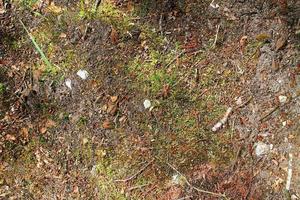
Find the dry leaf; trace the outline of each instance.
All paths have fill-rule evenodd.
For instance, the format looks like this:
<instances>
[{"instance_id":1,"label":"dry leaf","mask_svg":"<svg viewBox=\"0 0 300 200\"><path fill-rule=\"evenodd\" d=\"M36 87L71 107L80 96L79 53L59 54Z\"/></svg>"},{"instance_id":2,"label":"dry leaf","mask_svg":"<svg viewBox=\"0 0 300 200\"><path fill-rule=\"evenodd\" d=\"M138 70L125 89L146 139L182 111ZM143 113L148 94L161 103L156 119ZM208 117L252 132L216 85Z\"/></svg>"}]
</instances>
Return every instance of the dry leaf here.
<instances>
[{"instance_id":1,"label":"dry leaf","mask_svg":"<svg viewBox=\"0 0 300 200\"><path fill-rule=\"evenodd\" d=\"M45 127L41 127L39 130L41 134L43 134L47 132L47 128Z\"/></svg>"},{"instance_id":2,"label":"dry leaf","mask_svg":"<svg viewBox=\"0 0 300 200\"><path fill-rule=\"evenodd\" d=\"M240 43L240 48L242 53L244 54L246 45L247 45L247 41L248 37L247 36L243 36L240 40L239 45Z\"/></svg>"},{"instance_id":3,"label":"dry leaf","mask_svg":"<svg viewBox=\"0 0 300 200\"><path fill-rule=\"evenodd\" d=\"M110 37L112 43L115 44L117 43L118 39L118 32L116 31L117 30L112 27Z\"/></svg>"},{"instance_id":4,"label":"dry leaf","mask_svg":"<svg viewBox=\"0 0 300 200\"><path fill-rule=\"evenodd\" d=\"M127 119L127 117L126 116L122 116L119 120L120 123L125 123Z\"/></svg>"},{"instance_id":5,"label":"dry leaf","mask_svg":"<svg viewBox=\"0 0 300 200\"><path fill-rule=\"evenodd\" d=\"M56 126L56 122L52 121L54 120L48 119L45 125L47 128L51 128L55 126Z\"/></svg>"},{"instance_id":6,"label":"dry leaf","mask_svg":"<svg viewBox=\"0 0 300 200\"><path fill-rule=\"evenodd\" d=\"M117 111L117 105L111 104L109 106L108 104L107 113L111 115L115 115Z\"/></svg>"},{"instance_id":7,"label":"dry leaf","mask_svg":"<svg viewBox=\"0 0 300 200\"><path fill-rule=\"evenodd\" d=\"M61 33L59 37L62 38L66 38L68 36L64 33Z\"/></svg>"},{"instance_id":8,"label":"dry leaf","mask_svg":"<svg viewBox=\"0 0 300 200\"><path fill-rule=\"evenodd\" d=\"M26 139L27 140L29 136L29 132L27 126L25 129L25 127L21 129L21 133L22 137Z\"/></svg>"},{"instance_id":9,"label":"dry leaf","mask_svg":"<svg viewBox=\"0 0 300 200\"><path fill-rule=\"evenodd\" d=\"M6 140L13 141L17 140L16 139L16 137L10 134L8 134L5 136Z\"/></svg>"},{"instance_id":10,"label":"dry leaf","mask_svg":"<svg viewBox=\"0 0 300 200\"><path fill-rule=\"evenodd\" d=\"M113 127L112 123L108 120L105 120L102 125L103 128L106 129L112 129Z\"/></svg>"},{"instance_id":11,"label":"dry leaf","mask_svg":"<svg viewBox=\"0 0 300 200\"><path fill-rule=\"evenodd\" d=\"M279 70L279 64L277 60L275 59L273 59L272 62L272 68L275 72Z\"/></svg>"},{"instance_id":12,"label":"dry leaf","mask_svg":"<svg viewBox=\"0 0 300 200\"><path fill-rule=\"evenodd\" d=\"M111 96L110 98L112 103L114 103L118 100L118 96Z\"/></svg>"},{"instance_id":13,"label":"dry leaf","mask_svg":"<svg viewBox=\"0 0 300 200\"><path fill-rule=\"evenodd\" d=\"M46 11L49 12L55 13L58 14L62 12L63 10L61 7L57 6L56 6L54 2L50 2L52 3L47 7Z\"/></svg>"},{"instance_id":14,"label":"dry leaf","mask_svg":"<svg viewBox=\"0 0 300 200\"><path fill-rule=\"evenodd\" d=\"M285 46L287 41L286 38L287 37L282 36L276 41L275 50L277 51L281 49Z\"/></svg>"}]
</instances>

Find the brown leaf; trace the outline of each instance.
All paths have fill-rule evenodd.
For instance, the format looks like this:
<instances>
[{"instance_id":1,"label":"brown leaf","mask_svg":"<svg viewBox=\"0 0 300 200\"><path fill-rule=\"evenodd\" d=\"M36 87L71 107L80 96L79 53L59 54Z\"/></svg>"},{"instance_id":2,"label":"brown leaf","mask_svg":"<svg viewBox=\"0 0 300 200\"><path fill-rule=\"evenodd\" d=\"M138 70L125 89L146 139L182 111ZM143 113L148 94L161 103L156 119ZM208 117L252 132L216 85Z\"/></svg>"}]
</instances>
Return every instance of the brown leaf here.
<instances>
[{"instance_id":1,"label":"brown leaf","mask_svg":"<svg viewBox=\"0 0 300 200\"><path fill-rule=\"evenodd\" d=\"M281 49L285 46L287 41L286 37L282 36L276 41L275 48L276 52L277 51Z\"/></svg>"},{"instance_id":2,"label":"brown leaf","mask_svg":"<svg viewBox=\"0 0 300 200\"><path fill-rule=\"evenodd\" d=\"M112 103L114 103L118 100L118 96L111 96L110 98Z\"/></svg>"},{"instance_id":3,"label":"brown leaf","mask_svg":"<svg viewBox=\"0 0 300 200\"><path fill-rule=\"evenodd\" d=\"M240 46L240 49L243 54L245 52L245 48L247 44L247 41L248 37L246 36L242 36L242 37L239 42Z\"/></svg>"},{"instance_id":4,"label":"brown leaf","mask_svg":"<svg viewBox=\"0 0 300 200\"><path fill-rule=\"evenodd\" d=\"M39 130L41 134L43 134L47 132L47 128L45 127L41 127Z\"/></svg>"},{"instance_id":5,"label":"brown leaf","mask_svg":"<svg viewBox=\"0 0 300 200\"><path fill-rule=\"evenodd\" d=\"M20 132L21 132L22 137L26 139L27 140L29 136L29 132L27 127L25 127L27 128L23 127Z\"/></svg>"},{"instance_id":6,"label":"brown leaf","mask_svg":"<svg viewBox=\"0 0 300 200\"><path fill-rule=\"evenodd\" d=\"M272 62L272 68L276 73L279 69L279 64L277 60L275 59L273 59Z\"/></svg>"},{"instance_id":7,"label":"brown leaf","mask_svg":"<svg viewBox=\"0 0 300 200\"><path fill-rule=\"evenodd\" d=\"M45 126L48 128L51 128L56 126L56 122L52 121L54 120L48 119L46 122Z\"/></svg>"},{"instance_id":8,"label":"brown leaf","mask_svg":"<svg viewBox=\"0 0 300 200\"><path fill-rule=\"evenodd\" d=\"M167 98L169 96L170 92L170 88L169 84L165 84L163 87L162 94L163 98Z\"/></svg>"},{"instance_id":9,"label":"brown leaf","mask_svg":"<svg viewBox=\"0 0 300 200\"><path fill-rule=\"evenodd\" d=\"M117 112L117 107L118 109L117 105L113 104L109 104L107 109L107 113L111 115L115 115Z\"/></svg>"},{"instance_id":10,"label":"brown leaf","mask_svg":"<svg viewBox=\"0 0 300 200\"><path fill-rule=\"evenodd\" d=\"M118 39L119 35L118 37L118 33L115 28L112 27L110 37L112 43L115 44L117 43Z\"/></svg>"},{"instance_id":11,"label":"brown leaf","mask_svg":"<svg viewBox=\"0 0 300 200\"><path fill-rule=\"evenodd\" d=\"M108 119L104 121L102 125L103 128L106 129L112 129L113 127L112 122L111 124L111 120L110 122Z\"/></svg>"},{"instance_id":12,"label":"brown leaf","mask_svg":"<svg viewBox=\"0 0 300 200\"><path fill-rule=\"evenodd\" d=\"M5 139L11 141L15 141L16 139L16 137L10 134L7 134L5 137Z\"/></svg>"}]
</instances>

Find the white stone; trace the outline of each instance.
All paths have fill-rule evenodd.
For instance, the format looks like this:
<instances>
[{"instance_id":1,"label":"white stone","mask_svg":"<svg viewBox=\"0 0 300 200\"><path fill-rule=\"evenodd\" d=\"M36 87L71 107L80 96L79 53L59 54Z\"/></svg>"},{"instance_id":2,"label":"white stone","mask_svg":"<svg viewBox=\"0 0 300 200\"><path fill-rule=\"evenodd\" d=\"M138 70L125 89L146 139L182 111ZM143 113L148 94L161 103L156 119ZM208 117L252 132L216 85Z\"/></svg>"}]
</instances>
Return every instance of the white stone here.
<instances>
[{"instance_id":1,"label":"white stone","mask_svg":"<svg viewBox=\"0 0 300 200\"><path fill-rule=\"evenodd\" d=\"M85 70L80 70L76 73L81 79L86 80L88 76L88 72Z\"/></svg>"},{"instance_id":2,"label":"white stone","mask_svg":"<svg viewBox=\"0 0 300 200\"><path fill-rule=\"evenodd\" d=\"M66 79L65 82L66 86L70 89L72 89L72 81L70 79Z\"/></svg>"},{"instance_id":3,"label":"white stone","mask_svg":"<svg viewBox=\"0 0 300 200\"><path fill-rule=\"evenodd\" d=\"M280 103L284 104L287 100L287 96L281 95L278 97Z\"/></svg>"},{"instance_id":4,"label":"white stone","mask_svg":"<svg viewBox=\"0 0 300 200\"><path fill-rule=\"evenodd\" d=\"M271 146L262 142L259 142L255 144L255 152L256 156L260 157L266 154L270 151ZM273 149L273 144L272 147Z\"/></svg>"},{"instance_id":5,"label":"white stone","mask_svg":"<svg viewBox=\"0 0 300 200\"><path fill-rule=\"evenodd\" d=\"M147 109L151 107L151 104L150 100L146 99L143 104L145 109Z\"/></svg>"}]
</instances>

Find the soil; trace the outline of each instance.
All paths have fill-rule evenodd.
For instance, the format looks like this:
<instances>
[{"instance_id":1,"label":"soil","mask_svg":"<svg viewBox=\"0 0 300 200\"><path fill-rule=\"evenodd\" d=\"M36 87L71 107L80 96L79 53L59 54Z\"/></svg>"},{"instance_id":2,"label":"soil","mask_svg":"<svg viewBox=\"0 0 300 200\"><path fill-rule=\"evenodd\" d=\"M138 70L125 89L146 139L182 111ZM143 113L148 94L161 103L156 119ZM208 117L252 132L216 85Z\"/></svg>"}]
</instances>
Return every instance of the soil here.
<instances>
[{"instance_id":1,"label":"soil","mask_svg":"<svg viewBox=\"0 0 300 200\"><path fill-rule=\"evenodd\" d=\"M1 23L0 66L0 199L221 199L300 199L299 147L300 143L300 77L299 45L300 37L300 1L238 1L234 0L218 1L191 0L181 1L102 1L97 9L92 1L36 1L24 0L8 4L1 4L0 11ZM85 80L78 76L78 70L87 70L88 76ZM150 101L150 109L145 106L145 99ZM71 80L71 88L67 83Z\"/></svg>"}]
</instances>

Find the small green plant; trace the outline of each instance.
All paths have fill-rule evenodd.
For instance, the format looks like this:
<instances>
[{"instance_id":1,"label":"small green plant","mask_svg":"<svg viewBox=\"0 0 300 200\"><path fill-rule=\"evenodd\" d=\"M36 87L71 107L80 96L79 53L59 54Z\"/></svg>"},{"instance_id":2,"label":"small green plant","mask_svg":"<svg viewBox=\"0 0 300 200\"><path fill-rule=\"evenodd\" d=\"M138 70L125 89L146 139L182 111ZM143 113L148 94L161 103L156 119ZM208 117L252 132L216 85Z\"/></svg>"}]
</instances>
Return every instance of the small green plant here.
<instances>
[{"instance_id":1,"label":"small green plant","mask_svg":"<svg viewBox=\"0 0 300 200\"><path fill-rule=\"evenodd\" d=\"M0 83L0 96L2 96L6 90L6 88L4 84L2 83Z\"/></svg>"},{"instance_id":2,"label":"small green plant","mask_svg":"<svg viewBox=\"0 0 300 200\"><path fill-rule=\"evenodd\" d=\"M46 56L41 48L38 44L33 36L29 31L22 21L20 20L19 20L24 29L28 35L36 50L40 55L43 61L47 67L49 71L50 70L53 71L55 66L55 68L57 68L59 67L52 65L48 58Z\"/></svg>"},{"instance_id":3,"label":"small green plant","mask_svg":"<svg viewBox=\"0 0 300 200\"><path fill-rule=\"evenodd\" d=\"M21 6L22 6L26 8L32 8L33 5L39 1L37 0L21 0L20 2Z\"/></svg>"}]
</instances>

